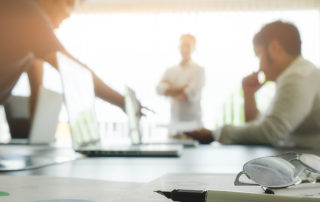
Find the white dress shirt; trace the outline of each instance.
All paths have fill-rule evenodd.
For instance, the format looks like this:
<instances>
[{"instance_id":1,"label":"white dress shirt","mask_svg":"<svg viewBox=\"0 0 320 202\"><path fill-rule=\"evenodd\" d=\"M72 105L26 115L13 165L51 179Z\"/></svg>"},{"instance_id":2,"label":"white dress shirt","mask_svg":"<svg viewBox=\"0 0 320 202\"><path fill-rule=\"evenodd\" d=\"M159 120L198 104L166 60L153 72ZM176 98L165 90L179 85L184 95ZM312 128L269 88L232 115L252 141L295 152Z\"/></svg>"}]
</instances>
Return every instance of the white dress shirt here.
<instances>
[{"instance_id":1,"label":"white dress shirt","mask_svg":"<svg viewBox=\"0 0 320 202\"><path fill-rule=\"evenodd\" d=\"M320 70L311 63L300 56L292 62L288 68L280 75L276 81L276 93L267 113L260 115L258 119L248 123L241 127L237 127L228 125L215 132L216 139L220 142L226 144L266 144L281 147L295 147L320 149Z\"/></svg>"},{"instance_id":2,"label":"white dress shirt","mask_svg":"<svg viewBox=\"0 0 320 202\"><path fill-rule=\"evenodd\" d=\"M193 62L190 62L184 66L178 65L170 68L166 71L157 87L157 91L160 95L164 95L166 91L171 85L177 87L181 87L186 86L185 91L186 96L187 94L187 101L178 101L170 97L171 103L171 122L172 124L184 122L189 122L196 123L198 130L202 125L201 99L202 89L204 85L205 79L205 73L203 68Z\"/></svg>"}]
</instances>

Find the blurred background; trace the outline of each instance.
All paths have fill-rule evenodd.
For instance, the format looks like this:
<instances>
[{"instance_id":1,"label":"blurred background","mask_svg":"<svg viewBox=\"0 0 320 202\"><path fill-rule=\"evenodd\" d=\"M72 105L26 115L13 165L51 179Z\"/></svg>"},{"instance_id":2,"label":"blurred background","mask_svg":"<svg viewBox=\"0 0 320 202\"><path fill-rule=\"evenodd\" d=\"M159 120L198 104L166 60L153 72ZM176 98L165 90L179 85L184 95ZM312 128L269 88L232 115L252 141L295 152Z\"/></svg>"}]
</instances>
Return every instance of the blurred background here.
<instances>
[{"instance_id":1,"label":"blurred background","mask_svg":"<svg viewBox=\"0 0 320 202\"><path fill-rule=\"evenodd\" d=\"M302 39L302 52L304 57L319 66L320 62L320 1L316 0L86 0L80 2L74 14L62 24L56 32L59 38L68 50L90 67L110 86L123 93L125 85L131 86L136 92L143 105L155 110L156 114L148 116L148 124L168 123L170 116L169 101L157 94L155 88L165 70L169 67L179 63L180 57L178 47L181 34L189 33L194 35L197 41L196 50L194 54L194 61L204 67L206 72L206 84L203 92L202 105L204 126L211 130L228 123L238 125L244 122L242 109L243 103L241 87L241 81L244 76L258 69L258 61L255 57L252 46L252 39L254 35L265 23L276 20L292 21L299 28ZM118 109L97 99L97 113L100 124L116 126L126 123L126 116ZM46 87L61 92L61 83L58 73L52 68L46 66L44 81ZM260 109L264 110L271 98L274 86L271 82L260 90L258 96L258 104ZM23 75L14 91L14 95L30 95L27 75ZM67 116L64 108L59 118L62 123L67 122Z\"/></svg>"}]
</instances>

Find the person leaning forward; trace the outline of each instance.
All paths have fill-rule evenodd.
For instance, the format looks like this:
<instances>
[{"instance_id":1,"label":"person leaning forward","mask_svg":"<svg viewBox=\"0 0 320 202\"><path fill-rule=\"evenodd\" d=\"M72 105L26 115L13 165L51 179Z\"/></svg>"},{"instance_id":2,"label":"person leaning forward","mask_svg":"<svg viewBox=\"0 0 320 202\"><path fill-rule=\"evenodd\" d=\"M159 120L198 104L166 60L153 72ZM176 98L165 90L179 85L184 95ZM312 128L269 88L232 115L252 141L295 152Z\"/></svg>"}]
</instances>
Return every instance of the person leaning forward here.
<instances>
[{"instance_id":1,"label":"person leaning forward","mask_svg":"<svg viewBox=\"0 0 320 202\"><path fill-rule=\"evenodd\" d=\"M57 62L56 53L59 51L80 63L90 70L87 66L83 64L68 52L57 38L54 32L54 28L57 28L64 19L68 18L75 5L75 0L1 0L0 3L0 90L0 104L5 103L17 81L23 72L28 73L31 90L31 114L33 113L35 102L39 87L42 82L42 62L45 61L50 63L53 67L57 68ZM96 95L104 100L117 106L124 110L124 97L101 81L102 80L91 70L93 76Z\"/></svg>"}]
</instances>

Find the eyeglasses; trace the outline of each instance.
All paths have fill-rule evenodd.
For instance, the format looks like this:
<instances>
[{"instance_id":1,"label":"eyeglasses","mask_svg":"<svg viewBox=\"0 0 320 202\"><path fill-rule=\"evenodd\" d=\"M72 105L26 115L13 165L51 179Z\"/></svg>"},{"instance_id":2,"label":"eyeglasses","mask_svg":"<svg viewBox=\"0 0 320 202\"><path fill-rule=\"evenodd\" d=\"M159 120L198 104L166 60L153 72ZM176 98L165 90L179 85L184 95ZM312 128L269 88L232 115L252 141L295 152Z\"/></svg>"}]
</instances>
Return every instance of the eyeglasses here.
<instances>
[{"instance_id":1,"label":"eyeglasses","mask_svg":"<svg viewBox=\"0 0 320 202\"><path fill-rule=\"evenodd\" d=\"M312 154L301 154L294 152L290 152L275 156L264 157L255 159L248 162L243 166L243 170L237 176L234 183L237 186L261 186L267 193L267 189L272 188L285 188L294 185L308 182L313 183L320 182L319 175L320 177L320 157ZM250 179L256 183L241 182L240 178L243 174L249 179Z\"/></svg>"}]
</instances>

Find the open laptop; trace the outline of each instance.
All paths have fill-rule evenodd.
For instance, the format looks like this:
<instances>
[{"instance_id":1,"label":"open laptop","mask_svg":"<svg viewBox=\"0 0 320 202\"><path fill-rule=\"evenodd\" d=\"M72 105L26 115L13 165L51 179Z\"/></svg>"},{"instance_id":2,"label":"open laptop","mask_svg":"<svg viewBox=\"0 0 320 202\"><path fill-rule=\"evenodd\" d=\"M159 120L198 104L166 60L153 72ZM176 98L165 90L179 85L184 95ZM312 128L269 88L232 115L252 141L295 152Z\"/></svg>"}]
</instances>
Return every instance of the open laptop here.
<instances>
[{"instance_id":1,"label":"open laptop","mask_svg":"<svg viewBox=\"0 0 320 202\"><path fill-rule=\"evenodd\" d=\"M59 114L61 109L63 100L63 96L59 93L52 91L41 86L39 90L37 102L34 114L32 120L29 113L29 98L21 96L11 96L8 101L5 105L6 117L9 125L11 136L11 140L8 144L49 144L55 141L56 128L58 123Z\"/></svg>"},{"instance_id":2,"label":"open laptop","mask_svg":"<svg viewBox=\"0 0 320 202\"><path fill-rule=\"evenodd\" d=\"M66 106L69 116L69 121L71 130L73 146L75 150L88 156L139 156L148 157L146 156L155 157L176 157L180 155L182 151L182 146L176 145L155 145L125 145L117 146L119 145L112 146L102 145L95 110L95 96L93 79L90 71L78 63L72 60L66 56L60 53L57 54L58 64L61 75L64 91L64 95Z\"/></svg>"},{"instance_id":3,"label":"open laptop","mask_svg":"<svg viewBox=\"0 0 320 202\"><path fill-rule=\"evenodd\" d=\"M172 138L168 138L164 140L158 141L160 140L145 139L144 136L150 136L150 134L146 134L143 134L141 129L140 120L141 116L140 115L140 105L136 96L136 94L134 90L127 86L126 89L125 98L125 102L126 112L128 116L128 118L130 137L132 138L132 142L137 144L152 145L160 144L175 145L182 145L185 147L195 147L199 145L199 142L195 140L186 138L184 139ZM151 134L155 136L157 134Z\"/></svg>"}]
</instances>

